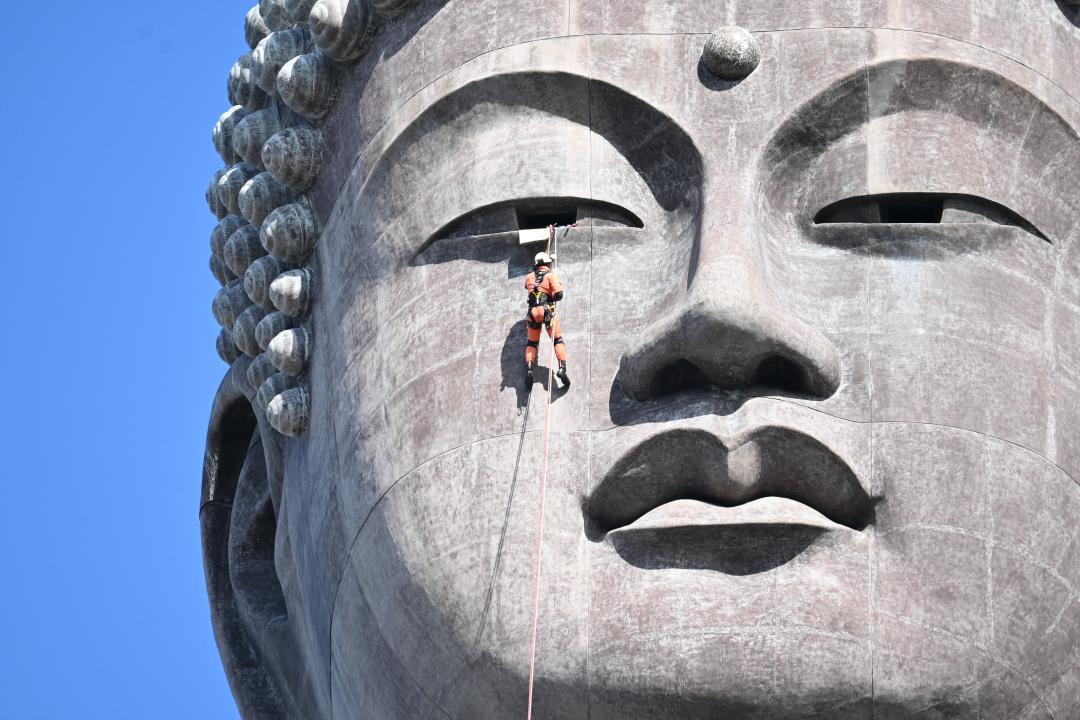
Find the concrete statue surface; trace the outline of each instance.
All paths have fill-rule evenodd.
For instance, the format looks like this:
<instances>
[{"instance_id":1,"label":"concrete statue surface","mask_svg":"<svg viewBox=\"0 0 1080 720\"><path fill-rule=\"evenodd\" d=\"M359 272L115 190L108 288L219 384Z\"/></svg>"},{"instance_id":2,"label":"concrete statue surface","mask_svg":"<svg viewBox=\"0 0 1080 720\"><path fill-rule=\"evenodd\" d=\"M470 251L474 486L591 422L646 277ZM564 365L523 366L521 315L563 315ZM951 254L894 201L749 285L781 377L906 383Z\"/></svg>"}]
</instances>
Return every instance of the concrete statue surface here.
<instances>
[{"instance_id":1,"label":"concrete statue surface","mask_svg":"<svg viewBox=\"0 0 1080 720\"><path fill-rule=\"evenodd\" d=\"M212 132L222 163L206 195L219 223L211 235L219 355L229 364L211 411L200 514L213 627L234 695L244 719L500 720L526 716L536 527L545 411L551 415L533 714L539 720L891 719L1076 720L1080 714L1080 5L1071 0L264 0L246 15L247 51L227 74L229 105ZM525 386L525 279L537 248L518 245L519 229L578 223L559 240L558 265L572 389L546 388L552 346L543 338L535 391Z\"/></svg>"}]
</instances>

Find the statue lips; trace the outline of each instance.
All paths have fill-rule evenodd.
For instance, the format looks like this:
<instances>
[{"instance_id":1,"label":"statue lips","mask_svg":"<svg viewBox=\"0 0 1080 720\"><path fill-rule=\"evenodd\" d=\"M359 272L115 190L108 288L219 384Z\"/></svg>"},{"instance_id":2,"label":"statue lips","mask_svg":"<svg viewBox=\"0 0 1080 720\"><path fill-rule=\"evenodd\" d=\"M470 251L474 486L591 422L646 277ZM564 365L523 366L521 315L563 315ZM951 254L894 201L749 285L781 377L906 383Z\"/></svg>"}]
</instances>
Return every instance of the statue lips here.
<instances>
[{"instance_id":1,"label":"statue lips","mask_svg":"<svg viewBox=\"0 0 1080 720\"><path fill-rule=\"evenodd\" d=\"M862 530L873 520L874 502L850 466L838 454L810 434L793 428L765 425L724 438L706 430L681 428L663 431L637 444L619 459L583 503L590 539L609 538L623 557L634 564L650 567L709 567L740 575L763 570L788 561L826 531ZM743 566L717 565L717 556L725 554L725 547L742 556L767 554Z\"/></svg>"}]
</instances>

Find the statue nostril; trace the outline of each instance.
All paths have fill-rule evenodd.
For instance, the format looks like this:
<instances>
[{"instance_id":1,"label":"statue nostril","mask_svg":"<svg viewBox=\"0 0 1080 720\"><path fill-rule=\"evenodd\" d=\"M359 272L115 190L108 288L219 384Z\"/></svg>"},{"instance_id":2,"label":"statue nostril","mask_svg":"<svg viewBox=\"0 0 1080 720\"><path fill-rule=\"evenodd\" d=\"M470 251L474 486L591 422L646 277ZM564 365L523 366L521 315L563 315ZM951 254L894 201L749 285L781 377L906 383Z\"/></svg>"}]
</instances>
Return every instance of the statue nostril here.
<instances>
[{"instance_id":1,"label":"statue nostril","mask_svg":"<svg viewBox=\"0 0 1080 720\"><path fill-rule=\"evenodd\" d=\"M762 360L749 372L742 375L743 380L738 379L739 373L725 373L733 377L726 378L715 372L711 374L690 360L680 358L664 366L651 379L649 395L656 396L709 386L725 389L732 389L754 385L800 395L811 394L813 390L808 371L798 362L790 360L780 355L770 355Z\"/></svg>"},{"instance_id":2,"label":"statue nostril","mask_svg":"<svg viewBox=\"0 0 1080 720\"><path fill-rule=\"evenodd\" d=\"M772 355L761 361L757 366L754 372L754 384L801 394L807 393L811 390L808 376L805 370L800 364L778 355Z\"/></svg>"},{"instance_id":3,"label":"statue nostril","mask_svg":"<svg viewBox=\"0 0 1080 720\"><path fill-rule=\"evenodd\" d=\"M677 392L684 390L709 384L708 376L698 366L686 359L679 359L659 370L653 380L652 395L660 395Z\"/></svg>"}]
</instances>

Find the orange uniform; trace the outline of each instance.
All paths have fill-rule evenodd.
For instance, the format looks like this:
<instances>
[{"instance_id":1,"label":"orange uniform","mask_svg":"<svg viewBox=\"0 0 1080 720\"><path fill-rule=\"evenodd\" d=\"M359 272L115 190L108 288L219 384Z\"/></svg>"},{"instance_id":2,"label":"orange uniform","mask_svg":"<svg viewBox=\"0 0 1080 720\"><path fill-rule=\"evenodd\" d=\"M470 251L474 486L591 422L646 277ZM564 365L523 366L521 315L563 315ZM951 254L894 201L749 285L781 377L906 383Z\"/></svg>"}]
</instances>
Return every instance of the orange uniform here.
<instances>
[{"instance_id":1,"label":"orange uniform","mask_svg":"<svg viewBox=\"0 0 1080 720\"><path fill-rule=\"evenodd\" d=\"M567 357L566 347L562 337L559 321L555 314L555 303L562 298L563 288L559 279L547 265L540 265L525 278L525 285L529 299L529 307L527 319L528 331L528 340L525 350L525 361L530 366L536 360L541 330L546 323L548 330L548 335L553 338L555 353L561 365L564 365Z\"/></svg>"}]
</instances>

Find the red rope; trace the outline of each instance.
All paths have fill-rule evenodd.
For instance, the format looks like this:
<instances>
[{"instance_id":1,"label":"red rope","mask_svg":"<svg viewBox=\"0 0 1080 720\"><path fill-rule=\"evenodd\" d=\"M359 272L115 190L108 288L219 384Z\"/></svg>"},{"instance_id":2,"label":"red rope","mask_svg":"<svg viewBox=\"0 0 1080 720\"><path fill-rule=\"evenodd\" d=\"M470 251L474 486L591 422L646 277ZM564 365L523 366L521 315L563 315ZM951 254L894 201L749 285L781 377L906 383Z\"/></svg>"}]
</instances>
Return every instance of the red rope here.
<instances>
[{"instance_id":1,"label":"red rope","mask_svg":"<svg viewBox=\"0 0 1080 720\"><path fill-rule=\"evenodd\" d=\"M540 614L540 561L543 554L543 512L546 489L548 489L548 433L550 425L551 411L551 387L554 380L552 368L548 366L548 409L544 410L543 431L543 459L540 472L540 509L537 515L537 562L536 571L532 580L532 640L529 647L529 710L526 716L527 720L532 720L532 683L536 677L537 643L537 624ZM556 350L552 344L552 360Z\"/></svg>"},{"instance_id":2,"label":"red rope","mask_svg":"<svg viewBox=\"0 0 1080 720\"><path fill-rule=\"evenodd\" d=\"M542 548L548 465L548 450L552 388L554 384L553 369L556 359L554 344L552 342L549 359L549 372L547 388L547 406L545 412L539 503L536 540L536 561L534 577L533 602L528 690L527 720L532 720L535 671L535 662L538 622L541 572Z\"/></svg>"}]
</instances>

